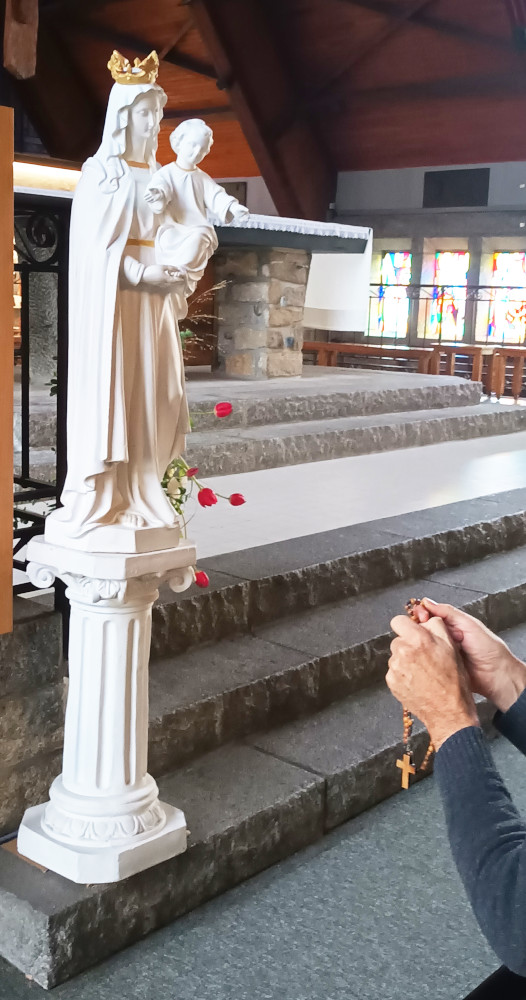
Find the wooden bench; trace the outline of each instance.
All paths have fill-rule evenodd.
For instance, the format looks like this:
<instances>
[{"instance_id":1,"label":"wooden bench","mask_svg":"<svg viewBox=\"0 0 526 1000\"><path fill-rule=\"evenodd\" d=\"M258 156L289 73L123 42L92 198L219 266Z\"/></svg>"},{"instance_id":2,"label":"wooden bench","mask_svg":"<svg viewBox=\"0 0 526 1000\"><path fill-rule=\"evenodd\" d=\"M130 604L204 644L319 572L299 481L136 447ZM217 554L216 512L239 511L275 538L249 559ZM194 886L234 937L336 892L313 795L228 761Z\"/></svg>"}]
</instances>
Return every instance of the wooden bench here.
<instances>
[{"instance_id":1,"label":"wooden bench","mask_svg":"<svg viewBox=\"0 0 526 1000\"><path fill-rule=\"evenodd\" d=\"M357 344L326 342L313 342L305 341L302 349L306 353L314 353L316 357L316 365L324 367L337 367L337 356L342 354L363 357L391 358L396 360L411 359L418 361L418 373L423 374L429 374L429 369L433 354L432 348L414 348L403 345L398 346L392 345L387 346L372 344Z\"/></svg>"},{"instance_id":2,"label":"wooden bench","mask_svg":"<svg viewBox=\"0 0 526 1000\"><path fill-rule=\"evenodd\" d=\"M512 346L496 345L494 351L494 369L493 390L498 398L504 394L507 365L511 364L511 394L516 402L522 393L523 383L524 367L526 356L526 346Z\"/></svg>"},{"instance_id":3,"label":"wooden bench","mask_svg":"<svg viewBox=\"0 0 526 1000\"><path fill-rule=\"evenodd\" d=\"M457 357L466 356L473 358L471 378L473 381L482 382L485 393L490 396L494 393L498 399L504 394L505 386L506 367L511 361L512 375L511 393L516 400L520 395L522 390L524 363L526 356L526 347L505 346L494 344L484 344L470 345L459 342L447 344L442 343L433 345L433 356L429 369L429 374L440 374L442 357L446 356L446 373L454 376ZM485 358L488 362L484 368Z\"/></svg>"}]
</instances>

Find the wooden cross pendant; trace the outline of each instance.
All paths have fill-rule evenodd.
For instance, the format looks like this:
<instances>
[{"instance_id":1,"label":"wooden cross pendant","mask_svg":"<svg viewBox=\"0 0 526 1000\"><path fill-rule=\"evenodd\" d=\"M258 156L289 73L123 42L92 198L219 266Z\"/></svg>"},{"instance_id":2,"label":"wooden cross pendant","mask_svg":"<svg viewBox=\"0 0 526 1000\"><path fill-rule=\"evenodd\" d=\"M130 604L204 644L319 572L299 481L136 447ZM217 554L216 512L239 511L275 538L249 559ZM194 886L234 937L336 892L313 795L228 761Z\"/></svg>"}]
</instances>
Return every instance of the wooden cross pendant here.
<instances>
[{"instance_id":1,"label":"wooden cross pendant","mask_svg":"<svg viewBox=\"0 0 526 1000\"><path fill-rule=\"evenodd\" d=\"M416 775L416 769L412 762L411 757L406 753L405 753L402 760L397 760L397 767L401 769L402 773L402 789L409 790L409 775Z\"/></svg>"}]
</instances>

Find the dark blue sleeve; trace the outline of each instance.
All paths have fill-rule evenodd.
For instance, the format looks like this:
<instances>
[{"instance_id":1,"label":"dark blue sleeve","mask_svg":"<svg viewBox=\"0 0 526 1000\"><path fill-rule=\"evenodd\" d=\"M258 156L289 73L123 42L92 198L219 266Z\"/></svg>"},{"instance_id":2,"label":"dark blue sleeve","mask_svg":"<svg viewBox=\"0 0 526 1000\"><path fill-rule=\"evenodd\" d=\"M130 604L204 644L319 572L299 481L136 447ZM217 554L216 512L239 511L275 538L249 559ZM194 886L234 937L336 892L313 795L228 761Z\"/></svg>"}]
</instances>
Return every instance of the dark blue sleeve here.
<instances>
[{"instance_id":1,"label":"dark blue sleeve","mask_svg":"<svg viewBox=\"0 0 526 1000\"><path fill-rule=\"evenodd\" d=\"M526 976L526 826L516 809L492 759L488 742L481 728L474 726L459 730L443 744L436 755L435 772L443 802L452 854L479 926L501 962L518 975Z\"/></svg>"},{"instance_id":2,"label":"dark blue sleeve","mask_svg":"<svg viewBox=\"0 0 526 1000\"><path fill-rule=\"evenodd\" d=\"M526 756L526 689L507 712L503 713L498 711L493 720L495 727Z\"/></svg>"}]
</instances>

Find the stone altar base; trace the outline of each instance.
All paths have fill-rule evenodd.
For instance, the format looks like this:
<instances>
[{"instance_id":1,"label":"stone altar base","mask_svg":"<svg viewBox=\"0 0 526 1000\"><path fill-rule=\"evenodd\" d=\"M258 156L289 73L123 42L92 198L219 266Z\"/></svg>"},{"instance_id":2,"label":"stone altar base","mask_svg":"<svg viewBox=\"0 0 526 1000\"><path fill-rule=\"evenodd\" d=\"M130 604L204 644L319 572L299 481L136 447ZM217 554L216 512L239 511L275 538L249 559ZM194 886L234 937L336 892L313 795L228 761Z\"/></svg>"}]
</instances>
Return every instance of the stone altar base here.
<instances>
[{"instance_id":1,"label":"stone altar base","mask_svg":"<svg viewBox=\"0 0 526 1000\"><path fill-rule=\"evenodd\" d=\"M69 689L65 722L63 771L51 786L49 802L27 809L19 831L18 846L25 857L73 881L83 883L104 883L118 881L177 855L186 849L186 822L180 809L160 802L157 784L147 772L148 736L148 668L150 651L152 606L158 595L158 586L166 581L175 592L183 591L193 582L194 546L186 542L175 548L145 553L116 554L75 551L36 537L28 544L28 576L35 585L48 588L57 576L66 582L71 608L69 650Z\"/></svg>"}]
</instances>

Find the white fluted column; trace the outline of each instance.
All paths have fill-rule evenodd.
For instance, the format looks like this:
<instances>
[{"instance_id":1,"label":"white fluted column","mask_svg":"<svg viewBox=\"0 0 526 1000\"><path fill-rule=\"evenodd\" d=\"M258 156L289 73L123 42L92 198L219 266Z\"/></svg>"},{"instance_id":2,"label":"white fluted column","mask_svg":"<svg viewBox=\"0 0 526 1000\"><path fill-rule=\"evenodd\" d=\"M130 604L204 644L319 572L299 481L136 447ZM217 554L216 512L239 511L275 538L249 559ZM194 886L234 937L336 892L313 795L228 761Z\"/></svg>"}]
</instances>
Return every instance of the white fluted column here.
<instances>
[{"instance_id":1,"label":"white fluted column","mask_svg":"<svg viewBox=\"0 0 526 1000\"><path fill-rule=\"evenodd\" d=\"M175 855L186 849L186 822L182 811L159 801L158 785L147 772L148 734L148 668L151 633L151 613L159 584L166 579L175 590L184 590L192 582L193 547L188 544L158 553L121 555L97 555L57 548L38 538L31 543L28 572L34 583L47 586L56 575L66 581L71 607L69 650L69 687L66 714L63 771L51 785L49 802L26 811L19 833L18 848L20 853L74 881L90 883L116 881ZM94 570L104 571L104 575L92 575Z\"/></svg>"}]
</instances>

